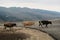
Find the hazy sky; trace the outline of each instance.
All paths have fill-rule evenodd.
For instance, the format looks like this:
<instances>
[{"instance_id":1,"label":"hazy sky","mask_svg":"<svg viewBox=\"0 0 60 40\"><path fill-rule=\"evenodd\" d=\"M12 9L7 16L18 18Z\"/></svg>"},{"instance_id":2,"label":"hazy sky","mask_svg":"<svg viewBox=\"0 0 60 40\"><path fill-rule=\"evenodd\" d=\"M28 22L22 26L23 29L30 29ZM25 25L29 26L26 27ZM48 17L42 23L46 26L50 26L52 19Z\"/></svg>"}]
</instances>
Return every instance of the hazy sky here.
<instances>
[{"instance_id":1,"label":"hazy sky","mask_svg":"<svg viewBox=\"0 0 60 40\"><path fill-rule=\"evenodd\" d=\"M19 7L26 7L30 8L43 9L48 10L59 11L60 13L60 0L0 0L0 6L7 7L16 7L14 6Z\"/></svg>"}]
</instances>

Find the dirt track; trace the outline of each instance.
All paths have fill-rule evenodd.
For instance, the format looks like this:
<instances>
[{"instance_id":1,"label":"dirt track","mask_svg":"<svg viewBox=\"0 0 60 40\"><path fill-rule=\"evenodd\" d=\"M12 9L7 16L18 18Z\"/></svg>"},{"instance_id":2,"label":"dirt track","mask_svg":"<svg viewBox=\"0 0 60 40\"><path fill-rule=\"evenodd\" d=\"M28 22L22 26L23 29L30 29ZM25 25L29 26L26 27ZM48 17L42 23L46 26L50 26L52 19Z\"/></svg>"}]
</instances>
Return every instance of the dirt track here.
<instances>
[{"instance_id":1,"label":"dirt track","mask_svg":"<svg viewBox=\"0 0 60 40\"><path fill-rule=\"evenodd\" d=\"M60 21L55 21L51 24L53 25L48 25L48 28L41 28L41 25L40 27L37 25L38 23L34 26L28 28L32 28L35 29L40 30L49 34L54 38L56 39L54 40L60 40Z\"/></svg>"},{"instance_id":2,"label":"dirt track","mask_svg":"<svg viewBox=\"0 0 60 40\"><path fill-rule=\"evenodd\" d=\"M49 34L51 34L56 40L60 40L60 24L57 24L50 26L47 28L42 28L44 29L40 28L40 30L41 30L48 33Z\"/></svg>"}]
</instances>

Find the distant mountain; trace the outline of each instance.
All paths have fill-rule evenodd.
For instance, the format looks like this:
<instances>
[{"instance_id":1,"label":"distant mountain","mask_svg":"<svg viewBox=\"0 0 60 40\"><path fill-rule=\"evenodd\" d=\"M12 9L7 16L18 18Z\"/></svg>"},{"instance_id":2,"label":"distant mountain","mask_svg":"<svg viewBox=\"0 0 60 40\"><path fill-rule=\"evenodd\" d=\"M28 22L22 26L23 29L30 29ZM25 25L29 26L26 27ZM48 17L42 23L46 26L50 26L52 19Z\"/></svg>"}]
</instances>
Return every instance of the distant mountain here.
<instances>
[{"instance_id":1,"label":"distant mountain","mask_svg":"<svg viewBox=\"0 0 60 40\"><path fill-rule=\"evenodd\" d=\"M32 9L24 7L25 8L15 7L6 8L4 7L0 7L0 21L16 21L29 20L46 20L53 19L60 18L60 12L51 11L39 9Z\"/></svg>"}]
</instances>

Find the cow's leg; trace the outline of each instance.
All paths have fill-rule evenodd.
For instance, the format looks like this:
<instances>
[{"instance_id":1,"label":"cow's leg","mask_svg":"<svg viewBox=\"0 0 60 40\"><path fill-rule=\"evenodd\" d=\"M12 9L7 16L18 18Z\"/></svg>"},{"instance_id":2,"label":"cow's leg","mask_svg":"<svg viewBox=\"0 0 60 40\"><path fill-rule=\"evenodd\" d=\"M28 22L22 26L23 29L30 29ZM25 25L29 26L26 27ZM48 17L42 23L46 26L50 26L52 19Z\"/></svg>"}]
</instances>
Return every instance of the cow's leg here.
<instances>
[{"instance_id":1,"label":"cow's leg","mask_svg":"<svg viewBox=\"0 0 60 40\"><path fill-rule=\"evenodd\" d=\"M41 25L40 21L39 23L39 27Z\"/></svg>"},{"instance_id":2,"label":"cow's leg","mask_svg":"<svg viewBox=\"0 0 60 40\"><path fill-rule=\"evenodd\" d=\"M42 23L41 26L43 29Z\"/></svg>"},{"instance_id":3,"label":"cow's leg","mask_svg":"<svg viewBox=\"0 0 60 40\"><path fill-rule=\"evenodd\" d=\"M48 24L46 24L46 28L48 28L48 25L47 27Z\"/></svg>"},{"instance_id":4,"label":"cow's leg","mask_svg":"<svg viewBox=\"0 0 60 40\"><path fill-rule=\"evenodd\" d=\"M42 24L43 25L42 23L40 24L42 28L43 28Z\"/></svg>"},{"instance_id":5,"label":"cow's leg","mask_svg":"<svg viewBox=\"0 0 60 40\"><path fill-rule=\"evenodd\" d=\"M38 25L41 26L43 28L41 23Z\"/></svg>"},{"instance_id":6,"label":"cow's leg","mask_svg":"<svg viewBox=\"0 0 60 40\"><path fill-rule=\"evenodd\" d=\"M40 23L39 26L41 25Z\"/></svg>"},{"instance_id":7,"label":"cow's leg","mask_svg":"<svg viewBox=\"0 0 60 40\"><path fill-rule=\"evenodd\" d=\"M3 28L6 29L6 26Z\"/></svg>"}]
</instances>

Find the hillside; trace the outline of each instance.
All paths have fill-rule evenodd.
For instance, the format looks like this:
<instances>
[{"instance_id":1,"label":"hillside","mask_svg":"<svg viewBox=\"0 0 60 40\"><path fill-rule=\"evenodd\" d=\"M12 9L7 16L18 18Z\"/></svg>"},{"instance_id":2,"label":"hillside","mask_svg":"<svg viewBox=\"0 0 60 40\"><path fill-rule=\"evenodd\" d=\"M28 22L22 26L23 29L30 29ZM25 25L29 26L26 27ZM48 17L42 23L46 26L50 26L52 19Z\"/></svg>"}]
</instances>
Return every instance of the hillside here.
<instances>
[{"instance_id":1,"label":"hillside","mask_svg":"<svg viewBox=\"0 0 60 40\"><path fill-rule=\"evenodd\" d=\"M0 40L54 40L54 38L52 38L49 34L42 32L38 30L26 28L22 27L24 28L20 27L16 27L11 30L10 32L9 28L7 32L7 30L2 30L4 29L0 27ZM2 25L2 27L3 27L3 26ZM14 31L13 32L13 30L14 30Z\"/></svg>"},{"instance_id":2,"label":"hillside","mask_svg":"<svg viewBox=\"0 0 60 40\"><path fill-rule=\"evenodd\" d=\"M26 8L14 7L7 8L3 7L0 7L0 21L16 21L29 20L46 20L51 19L60 18L60 12L51 11L39 9L34 9Z\"/></svg>"}]
</instances>

